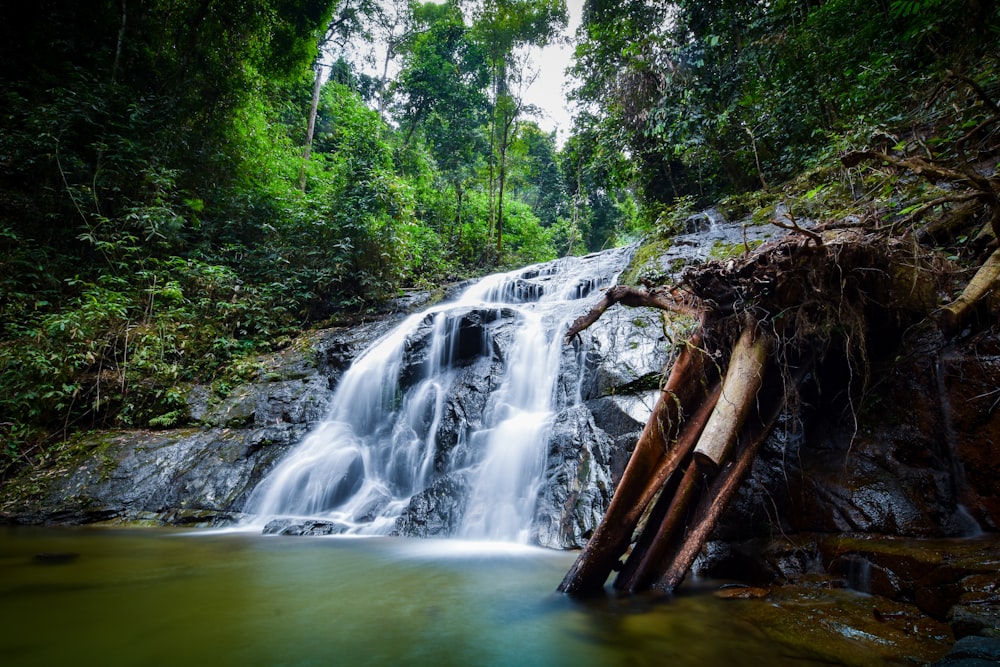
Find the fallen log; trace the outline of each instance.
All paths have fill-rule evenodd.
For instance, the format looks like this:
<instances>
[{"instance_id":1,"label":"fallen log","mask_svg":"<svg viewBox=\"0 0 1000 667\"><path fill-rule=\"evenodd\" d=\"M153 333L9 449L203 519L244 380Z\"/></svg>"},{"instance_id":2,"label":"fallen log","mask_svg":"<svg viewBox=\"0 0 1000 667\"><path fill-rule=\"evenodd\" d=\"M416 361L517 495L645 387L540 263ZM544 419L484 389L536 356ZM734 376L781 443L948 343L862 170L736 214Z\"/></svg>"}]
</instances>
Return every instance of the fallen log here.
<instances>
[{"instance_id":1,"label":"fallen log","mask_svg":"<svg viewBox=\"0 0 1000 667\"><path fill-rule=\"evenodd\" d=\"M684 541L663 569L661 575L652 585L652 589L660 593L672 594L683 580L714 530L720 518L749 472L760 448L767 439L775 425L785 404L785 392L781 391L767 392L760 415L748 421L741 430L739 450L735 460L724 467L704 494L694 513ZM790 379L795 384L800 383L810 365L804 363Z\"/></svg>"},{"instance_id":2,"label":"fallen log","mask_svg":"<svg viewBox=\"0 0 1000 667\"><path fill-rule=\"evenodd\" d=\"M741 335L734 348L720 398L714 409L694 451L694 456L700 459L707 465L717 467L725 461L747 416L753 407L763 380L763 371L767 356L771 348L771 339L765 335L757 335L752 321L745 325Z\"/></svg>"},{"instance_id":3,"label":"fallen log","mask_svg":"<svg viewBox=\"0 0 1000 667\"><path fill-rule=\"evenodd\" d=\"M674 445L653 472L642 494L631 511L625 515L625 521L635 525L641 522L641 517L646 514L651 502L663 491L665 486L678 471L687 463L707 420L721 393L721 386L717 383L696 411L686 423Z\"/></svg>"},{"instance_id":4,"label":"fallen log","mask_svg":"<svg viewBox=\"0 0 1000 667\"><path fill-rule=\"evenodd\" d=\"M663 464L685 419L702 403L714 368L701 346L702 340L700 333L696 333L681 350L651 415L642 432L602 521L558 587L558 591L574 595L592 594L602 590L611 572L618 566L620 558L628 547L642 511L636 509L639 500L648 496L648 480L663 471Z\"/></svg>"},{"instance_id":5,"label":"fallen log","mask_svg":"<svg viewBox=\"0 0 1000 667\"><path fill-rule=\"evenodd\" d=\"M952 302L941 308L937 315L937 320L942 331L947 335L952 335L958 332L968 320L975 306L992 290L996 290L1000 285L1000 249L996 249L989 257L966 286L960 296Z\"/></svg>"},{"instance_id":6,"label":"fallen log","mask_svg":"<svg viewBox=\"0 0 1000 667\"><path fill-rule=\"evenodd\" d=\"M913 247L884 234L855 229L822 236L822 245L793 238L766 245L737 262L707 264L684 271L684 290L657 289L647 297L637 288L610 289L603 300L569 329L569 341L616 303L701 312L701 325L691 343L683 349L635 449L603 520L557 589L574 596L602 592L612 570L620 569L613 586L620 591L636 592L649 589L670 593L680 584L745 477L788 397L796 395L798 383L832 348L834 340L844 343L845 352L865 359L869 324L898 327L926 316L935 284L931 264L913 266ZM700 347L725 348L733 345L722 389L708 391L716 364ZM1000 278L984 269L984 291L965 294L966 300L979 301ZM894 304L889 321L879 304ZM826 295L835 295L837 308L828 307ZM897 265L910 269L901 279ZM1000 264L1000 254L987 264Z\"/></svg>"},{"instance_id":7,"label":"fallen log","mask_svg":"<svg viewBox=\"0 0 1000 667\"><path fill-rule=\"evenodd\" d=\"M617 590L634 593L649 589L651 583L657 577L660 564L678 536L678 529L682 527L692 501L700 496L700 488L709 474L699 459L693 459L687 467L681 480L675 489L661 495L653 512L656 522L651 521L639 539L614 584Z\"/></svg>"},{"instance_id":8,"label":"fallen log","mask_svg":"<svg viewBox=\"0 0 1000 667\"><path fill-rule=\"evenodd\" d=\"M697 440L692 459L675 491L662 495L653 513L659 523L647 526L615 582L615 588L630 592L646 591L663 570L665 559L677 541L685 539L680 533L690 505L701 496L701 489L705 481L713 478L719 467L727 458L747 417L755 406L764 375L764 366L771 343L769 336L756 334L754 321L744 324L744 329L733 350L719 399L712 406L710 415L703 427L694 420L687 425L685 433L697 429L701 433L693 435Z\"/></svg>"}]
</instances>

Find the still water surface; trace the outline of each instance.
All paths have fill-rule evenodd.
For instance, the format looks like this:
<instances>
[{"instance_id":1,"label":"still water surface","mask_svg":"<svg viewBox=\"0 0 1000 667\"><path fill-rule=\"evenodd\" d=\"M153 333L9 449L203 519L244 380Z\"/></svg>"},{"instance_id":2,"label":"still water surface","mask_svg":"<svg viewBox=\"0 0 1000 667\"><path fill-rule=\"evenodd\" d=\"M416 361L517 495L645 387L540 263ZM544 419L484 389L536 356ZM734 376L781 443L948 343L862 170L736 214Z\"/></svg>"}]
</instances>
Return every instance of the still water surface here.
<instances>
[{"instance_id":1,"label":"still water surface","mask_svg":"<svg viewBox=\"0 0 1000 667\"><path fill-rule=\"evenodd\" d=\"M766 639L748 623L732 617L725 601L699 593L658 604L608 599L582 603L553 592L574 558L575 554L501 544L385 538L310 538L261 536L256 534L141 530L0 528L0 659L4 665L209 665L218 666L391 665L600 666L619 665L803 665L803 658Z\"/></svg>"}]
</instances>

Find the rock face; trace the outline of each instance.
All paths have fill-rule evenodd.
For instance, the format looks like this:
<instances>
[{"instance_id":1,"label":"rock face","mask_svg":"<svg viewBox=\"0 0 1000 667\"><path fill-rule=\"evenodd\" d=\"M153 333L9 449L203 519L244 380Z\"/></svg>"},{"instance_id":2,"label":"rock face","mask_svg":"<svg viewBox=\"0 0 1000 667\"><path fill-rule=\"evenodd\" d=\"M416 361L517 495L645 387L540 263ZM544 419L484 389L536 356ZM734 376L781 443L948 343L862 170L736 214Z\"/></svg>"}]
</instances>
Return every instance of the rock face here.
<instances>
[{"instance_id":1,"label":"rock face","mask_svg":"<svg viewBox=\"0 0 1000 667\"><path fill-rule=\"evenodd\" d=\"M863 405L852 405L841 397L805 396L803 402L812 406L780 425L754 466L752 475L719 533L729 539L740 539L776 527L785 532L862 533L917 538L965 537L996 529L1000 449L1000 413L995 409L1000 337L985 335L953 345L928 346L929 352L903 351L906 361L874 369L879 381Z\"/></svg>"}]
</instances>

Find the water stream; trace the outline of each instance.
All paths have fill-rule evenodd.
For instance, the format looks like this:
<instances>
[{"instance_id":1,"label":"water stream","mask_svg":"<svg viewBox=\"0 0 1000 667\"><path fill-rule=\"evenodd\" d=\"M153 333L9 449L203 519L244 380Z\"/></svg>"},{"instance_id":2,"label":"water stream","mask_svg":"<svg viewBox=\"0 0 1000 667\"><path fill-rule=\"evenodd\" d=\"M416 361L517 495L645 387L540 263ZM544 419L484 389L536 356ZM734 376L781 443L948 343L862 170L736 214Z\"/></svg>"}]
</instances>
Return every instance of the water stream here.
<instances>
[{"instance_id":1,"label":"water stream","mask_svg":"<svg viewBox=\"0 0 1000 667\"><path fill-rule=\"evenodd\" d=\"M276 517L317 517L336 527L333 532L353 534L385 534L391 532L403 510L438 478L463 480L465 510L451 532L461 537L526 543L546 463L547 437L555 409L580 401L579 392L558 386L563 349L561 339L569 323L592 306L601 287L613 284L631 255L631 248L622 248L581 258L572 257L485 278L467 288L457 299L412 315L362 353L347 371L336 388L328 418L274 468L251 495L246 510L260 525ZM489 376L490 389L480 416L458 425L457 441L445 451L440 442L442 425L455 395L469 390L459 372L474 364Z\"/></svg>"}]
</instances>

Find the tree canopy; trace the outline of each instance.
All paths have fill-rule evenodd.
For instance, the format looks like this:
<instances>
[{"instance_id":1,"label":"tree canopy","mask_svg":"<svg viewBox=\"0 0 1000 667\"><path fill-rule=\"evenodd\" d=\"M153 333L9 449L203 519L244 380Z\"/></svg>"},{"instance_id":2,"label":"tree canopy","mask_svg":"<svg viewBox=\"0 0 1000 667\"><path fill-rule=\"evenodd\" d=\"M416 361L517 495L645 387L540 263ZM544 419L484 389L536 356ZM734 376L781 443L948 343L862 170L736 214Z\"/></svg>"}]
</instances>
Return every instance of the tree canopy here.
<instances>
[{"instance_id":1,"label":"tree canopy","mask_svg":"<svg viewBox=\"0 0 1000 667\"><path fill-rule=\"evenodd\" d=\"M303 327L326 324L402 293L497 269L631 241L650 231L666 205L710 202L723 195L771 188L857 137L891 132L902 111L950 70L995 85L996 4L973 0L773 2L726 0L648 3L586 0L575 42L575 128L561 145L535 122L523 94L538 73L537 48L560 39L569 18L564 0L448 0L440 2L349 0L40 0L29 7L0 8L0 390L2 466L35 461L73 431L98 426L167 426L184 422L184 389L197 381L224 393L258 352L287 344ZM366 62L364 45L382 41L379 63Z\"/></svg>"}]
</instances>

